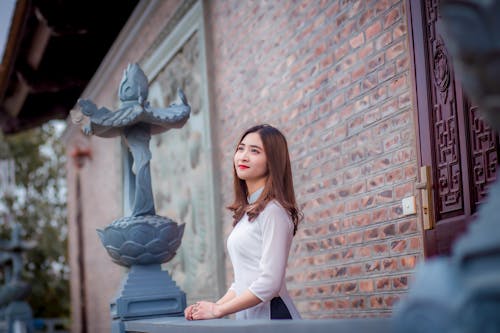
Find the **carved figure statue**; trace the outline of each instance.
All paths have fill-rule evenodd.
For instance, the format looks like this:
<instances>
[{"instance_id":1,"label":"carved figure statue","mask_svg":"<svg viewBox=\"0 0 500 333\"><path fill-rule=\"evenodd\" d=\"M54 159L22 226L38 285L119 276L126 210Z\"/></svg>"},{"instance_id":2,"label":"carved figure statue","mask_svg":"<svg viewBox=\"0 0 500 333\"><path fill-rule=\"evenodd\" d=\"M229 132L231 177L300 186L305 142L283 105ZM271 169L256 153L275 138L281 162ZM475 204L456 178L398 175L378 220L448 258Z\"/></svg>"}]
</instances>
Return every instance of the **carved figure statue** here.
<instances>
[{"instance_id":1,"label":"carved figure statue","mask_svg":"<svg viewBox=\"0 0 500 333\"><path fill-rule=\"evenodd\" d=\"M136 179L129 179L128 184L136 184L132 187L135 192L132 205L133 211L131 217L123 217L115 221L103 230L97 230L103 244L114 262L124 266L159 264L169 261L175 254L177 249L180 245L184 229L184 224L180 225L168 218L156 215L152 190L150 168L151 153L149 146L151 135L163 132L173 128L181 128L189 118L191 109L183 92L179 88L178 93L179 101L164 108L153 108L147 100L148 94L148 79L138 64L129 64L124 72L118 91L120 106L118 110L113 111L105 107L98 108L92 101L83 99L77 101L81 108L81 115L77 112L72 113L73 122L80 123L84 116L88 117L89 123L83 127L83 132L87 135L94 135L105 138L121 136L128 147L133 157L132 173L127 173L128 176Z\"/></svg>"},{"instance_id":2,"label":"carved figure statue","mask_svg":"<svg viewBox=\"0 0 500 333\"><path fill-rule=\"evenodd\" d=\"M155 210L153 196L151 188L150 162L151 156L149 145L151 135L163 132L171 128L178 128L183 126L189 117L191 109L183 92L179 90L180 103L170 105L166 108L153 108L147 100L148 94L148 81L146 76L139 66L135 64L129 64L123 74L118 93L121 105L118 110L112 111L104 107L98 108L92 101L83 99L78 101L82 113L90 119L90 123L83 127L83 132L87 135L94 135L105 138L109 138L119 136L123 137L132 154L134 160L132 171L135 175L135 192L132 216L155 215Z\"/></svg>"}]
</instances>

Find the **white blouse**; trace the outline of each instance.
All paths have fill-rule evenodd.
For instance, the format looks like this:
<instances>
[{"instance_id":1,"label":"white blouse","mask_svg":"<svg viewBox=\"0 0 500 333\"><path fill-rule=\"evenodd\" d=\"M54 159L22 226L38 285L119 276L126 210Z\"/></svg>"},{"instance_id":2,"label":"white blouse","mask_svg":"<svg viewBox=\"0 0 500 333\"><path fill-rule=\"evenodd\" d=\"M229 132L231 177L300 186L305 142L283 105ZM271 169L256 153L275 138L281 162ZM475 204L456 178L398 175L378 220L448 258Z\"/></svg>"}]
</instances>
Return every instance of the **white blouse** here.
<instances>
[{"instance_id":1,"label":"white blouse","mask_svg":"<svg viewBox=\"0 0 500 333\"><path fill-rule=\"evenodd\" d=\"M293 319L299 319L300 315L294 305L287 291L285 279L285 274L288 257L293 235L294 224L286 211L277 201L271 201L257 217L251 223L246 213L233 229L227 240L227 247L234 271L234 281L230 288L238 295L248 289L263 302L255 306L236 313L236 319L270 319L270 301L275 297L281 297ZM249 198L249 202L255 201L261 193L260 189Z\"/></svg>"}]
</instances>

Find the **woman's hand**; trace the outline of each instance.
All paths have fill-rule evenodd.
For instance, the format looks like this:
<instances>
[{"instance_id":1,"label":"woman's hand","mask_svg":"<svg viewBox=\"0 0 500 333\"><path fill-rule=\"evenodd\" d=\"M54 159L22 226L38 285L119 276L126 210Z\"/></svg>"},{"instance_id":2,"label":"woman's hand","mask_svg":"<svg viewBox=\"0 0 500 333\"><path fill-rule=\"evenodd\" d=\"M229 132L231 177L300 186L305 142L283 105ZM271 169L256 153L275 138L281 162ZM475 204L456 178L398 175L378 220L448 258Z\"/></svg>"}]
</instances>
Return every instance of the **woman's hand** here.
<instances>
[{"instance_id":1,"label":"woman's hand","mask_svg":"<svg viewBox=\"0 0 500 333\"><path fill-rule=\"evenodd\" d=\"M193 304L189 306L185 309L184 314L185 314L185 318L188 320L193 320L192 311L193 313L193 308L194 308L196 304Z\"/></svg>"},{"instance_id":2,"label":"woman's hand","mask_svg":"<svg viewBox=\"0 0 500 333\"><path fill-rule=\"evenodd\" d=\"M204 301L200 301L189 307L192 307L191 312L191 319L196 320L213 319L222 317L223 315L221 312L220 305L210 302Z\"/></svg>"}]
</instances>

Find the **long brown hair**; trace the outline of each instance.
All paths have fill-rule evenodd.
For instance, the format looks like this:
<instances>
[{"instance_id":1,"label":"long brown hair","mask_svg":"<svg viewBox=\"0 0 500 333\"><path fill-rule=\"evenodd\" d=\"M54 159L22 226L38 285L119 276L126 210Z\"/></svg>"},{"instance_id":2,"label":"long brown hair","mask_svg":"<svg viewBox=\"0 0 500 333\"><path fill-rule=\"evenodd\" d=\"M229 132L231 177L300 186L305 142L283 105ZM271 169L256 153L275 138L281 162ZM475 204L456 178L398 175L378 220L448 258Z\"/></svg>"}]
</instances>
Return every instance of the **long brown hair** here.
<instances>
[{"instance_id":1,"label":"long brown hair","mask_svg":"<svg viewBox=\"0 0 500 333\"><path fill-rule=\"evenodd\" d=\"M294 191L292 174L287 142L283 134L276 128L266 124L262 124L249 128L241 137L236 148L249 133L258 133L262 141L267 160L268 177L262 193L256 202L252 204L247 203L248 191L246 182L238 177L233 162L234 191L235 195L234 202L226 208L233 212L233 225L234 227L246 212L251 222L255 219L271 200L276 200L288 213L291 218L294 225L294 236L302 216L301 212L298 210Z\"/></svg>"}]
</instances>

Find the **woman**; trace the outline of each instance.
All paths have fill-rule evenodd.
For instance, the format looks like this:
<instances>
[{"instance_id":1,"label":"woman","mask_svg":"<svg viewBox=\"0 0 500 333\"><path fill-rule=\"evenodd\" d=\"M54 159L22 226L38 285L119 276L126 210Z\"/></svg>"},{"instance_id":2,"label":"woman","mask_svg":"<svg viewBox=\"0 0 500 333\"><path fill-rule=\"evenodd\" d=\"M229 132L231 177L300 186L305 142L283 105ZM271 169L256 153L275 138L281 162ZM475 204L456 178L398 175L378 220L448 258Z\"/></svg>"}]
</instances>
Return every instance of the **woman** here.
<instances>
[{"instance_id":1,"label":"woman","mask_svg":"<svg viewBox=\"0 0 500 333\"><path fill-rule=\"evenodd\" d=\"M234 282L224 296L215 303L204 301L186 307L185 318L191 320L219 318L236 312L236 319L294 319L300 317L287 291L285 281L285 272L291 243L301 217L297 207L293 186L290 160L286 140L280 131L269 125L258 125L247 130L242 136L238 144L233 160L235 201L227 208L233 212L233 229L227 241L228 252L234 268Z\"/></svg>"}]
</instances>

